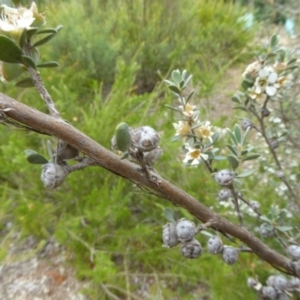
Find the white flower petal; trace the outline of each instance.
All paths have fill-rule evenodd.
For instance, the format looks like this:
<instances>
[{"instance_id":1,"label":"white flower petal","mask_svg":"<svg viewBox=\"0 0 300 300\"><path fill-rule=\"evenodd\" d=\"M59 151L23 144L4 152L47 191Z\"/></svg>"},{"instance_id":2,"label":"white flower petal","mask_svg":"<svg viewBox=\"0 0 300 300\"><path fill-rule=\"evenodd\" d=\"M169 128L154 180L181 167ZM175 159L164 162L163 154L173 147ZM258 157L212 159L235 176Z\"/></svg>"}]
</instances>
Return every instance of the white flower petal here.
<instances>
[{"instance_id":1,"label":"white flower petal","mask_svg":"<svg viewBox=\"0 0 300 300\"><path fill-rule=\"evenodd\" d=\"M266 90L267 95L272 96L274 96L276 93L277 89L273 86L268 86L267 85Z\"/></svg>"},{"instance_id":2,"label":"white flower petal","mask_svg":"<svg viewBox=\"0 0 300 300\"><path fill-rule=\"evenodd\" d=\"M274 73L270 73L268 77L268 83L269 83L273 84L277 81L278 77L277 73L273 72Z\"/></svg>"}]
</instances>

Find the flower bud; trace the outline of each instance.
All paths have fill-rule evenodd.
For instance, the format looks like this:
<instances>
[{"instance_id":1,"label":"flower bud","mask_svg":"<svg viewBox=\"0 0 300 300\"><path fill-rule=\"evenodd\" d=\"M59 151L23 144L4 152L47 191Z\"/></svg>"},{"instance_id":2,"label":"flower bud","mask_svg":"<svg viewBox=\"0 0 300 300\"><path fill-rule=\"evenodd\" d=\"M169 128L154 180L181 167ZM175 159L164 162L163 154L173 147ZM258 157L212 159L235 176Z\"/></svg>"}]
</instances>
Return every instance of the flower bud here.
<instances>
[{"instance_id":1,"label":"flower bud","mask_svg":"<svg viewBox=\"0 0 300 300\"><path fill-rule=\"evenodd\" d=\"M50 162L48 163L43 165L42 168L41 179L44 184L45 187L49 189L53 189L57 187L62 184L65 178L67 177L68 173L64 165L63 165Z\"/></svg>"},{"instance_id":2,"label":"flower bud","mask_svg":"<svg viewBox=\"0 0 300 300\"><path fill-rule=\"evenodd\" d=\"M170 248L176 246L179 242L178 237L176 231L176 225L172 223L168 223L163 226L163 232L162 236L163 242L165 246Z\"/></svg>"},{"instance_id":3,"label":"flower bud","mask_svg":"<svg viewBox=\"0 0 300 300\"><path fill-rule=\"evenodd\" d=\"M207 248L209 253L213 254L217 254L222 252L223 248L223 243L221 239L217 236L214 236L210 237L207 243Z\"/></svg>"},{"instance_id":4,"label":"flower bud","mask_svg":"<svg viewBox=\"0 0 300 300\"><path fill-rule=\"evenodd\" d=\"M237 262L239 253L239 250L235 248L228 246L224 246L222 253L222 258L223 260L226 264L231 265Z\"/></svg>"},{"instance_id":5,"label":"flower bud","mask_svg":"<svg viewBox=\"0 0 300 300\"><path fill-rule=\"evenodd\" d=\"M179 220L178 221L176 225L176 231L179 241L183 242L187 242L193 239L194 236L196 232L195 231L195 225L193 222L183 218Z\"/></svg>"},{"instance_id":6,"label":"flower bud","mask_svg":"<svg viewBox=\"0 0 300 300\"><path fill-rule=\"evenodd\" d=\"M202 247L199 241L195 239L192 239L191 241L183 243L180 248L180 250L183 256L187 258L194 259L199 257L202 253Z\"/></svg>"},{"instance_id":7,"label":"flower bud","mask_svg":"<svg viewBox=\"0 0 300 300\"><path fill-rule=\"evenodd\" d=\"M230 170L225 169L220 171L219 170L216 174L215 172L215 178L216 182L222 186L227 186L232 184L234 180L234 172Z\"/></svg>"}]
</instances>

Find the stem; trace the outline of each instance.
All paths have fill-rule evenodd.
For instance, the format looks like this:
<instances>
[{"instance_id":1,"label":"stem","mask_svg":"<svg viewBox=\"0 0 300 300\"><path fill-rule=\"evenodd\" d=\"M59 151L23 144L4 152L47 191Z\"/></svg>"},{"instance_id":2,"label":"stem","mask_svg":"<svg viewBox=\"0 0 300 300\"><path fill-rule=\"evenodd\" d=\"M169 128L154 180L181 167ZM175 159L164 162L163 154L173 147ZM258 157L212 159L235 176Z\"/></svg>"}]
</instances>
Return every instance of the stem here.
<instances>
[{"instance_id":1,"label":"stem","mask_svg":"<svg viewBox=\"0 0 300 300\"><path fill-rule=\"evenodd\" d=\"M224 218L214 212L199 201L181 189L162 178L160 178L159 184L150 180L138 171L135 164L125 160L121 160L117 155L108 150L86 135L70 125L38 111L5 95L0 92L0 109L13 108L5 113L9 116L8 117L37 130L41 131L65 141L72 146L96 161L101 167L106 169L111 172L152 190L160 197L168 201L177 206L184 208L198 219L204 223L213 221L212 229L237 238L247 246L253 250L253 252L263 260L282 272L295 276L300 277L296 271L295 266L290 259L272 249L260 240L245 228L236 225Z\"/></svg>"},{"instance_id":2,"label":"stem","mask_svg":"<svg viewBox=\"0 0 300 300\"><path fill-rule=\"evenodd\" d=\"M85 158L84 158L78 163L74 165L68 166L66 166L66 168L69 174L70 173L76 171L81 170L85 168L90 166L94 166L98 165L97 161L96 161L93 159L87 157Z\"/></svg>"},{"instance_id":3,"label":"stem","mask_svg":"<svg viewBox=\"0 0 300 300\"><path fill-rule=\"evenodd\" d=\"M260 117L254 107L252 106L250 109L253 114L257 119L260 125L260 132L262 135L269 148L275 162L280 172L281 169L282 171L282 167L280 162L277 156L276 152L271 145L271 144L268 138L265 130L264 117ZM282 181L286 186L293 197L298 206L300 206L299 200L295 192L287 180L285 176L283 176L280 178ZM266 108L268 97L263 106L263 108Z\"/></svg>"},{"instance_id":4,"label":"stem","mask_svg":"<svg viewBox=\"0 0 300 300\"><path fill-rule=\"evenodd\" d=\"M243 220L242 213L241 213L238 201L238 194L235 190L233 185L230 185L229 188L233 196L233 201L235 208L236 211L238 216L239 222L241 227L243 227Z\"/></svg>"}]
</instances>

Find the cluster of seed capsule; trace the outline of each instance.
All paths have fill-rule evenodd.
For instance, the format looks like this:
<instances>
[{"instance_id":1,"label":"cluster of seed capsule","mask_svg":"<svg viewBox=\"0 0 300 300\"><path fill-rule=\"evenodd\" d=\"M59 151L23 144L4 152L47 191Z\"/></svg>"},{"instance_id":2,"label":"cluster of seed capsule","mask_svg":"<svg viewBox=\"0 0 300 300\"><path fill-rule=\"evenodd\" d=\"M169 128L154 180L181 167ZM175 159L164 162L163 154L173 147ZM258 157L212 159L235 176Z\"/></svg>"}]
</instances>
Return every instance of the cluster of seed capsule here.
<instances>
[{"instance_id":1,"label":"cluster of seed capsule","mask_svg":"<svg viewBox=\"0 0 300 300\"><path fill-rule=\"evenodd\" d=\"M291 299L292 295L291 293L295 292L299 292L300 288L300 279L296 277L292 277L289 279L281 275L272 275L268 277L265 287L256 279L252 278L253 277L248 278L247 283L249 287L254 289L259 292L259 293L264 299L281 300L287 300Z\"/></svg>"},{"instance_id":2,"label":"cluster of seed capsule","mask_svg":"<svg viewBox=\"0 0 300 300\"><path fill-rule=\"evenodd\" d=\"M117 150L128 155L131 160L136 162L140 154L143 160L148 167L153 167L156 161L160 158L162 154L162 150L159 146L160 138L158 132L150 126L142 126L135 129L130 128L126 123L122 122L117 126L116 130L116 134L112 137L111 142L111 147L113 150Z\"/></svg>"},{"instance_id":3,"label":"cluster of seed capsule","mask_svg":"<svg viewBox=\"0 0 300 300\"><path fill-rule=\"evenodd\" d=\"M201 231L201 226L196 228L195 224L191 221L183 218L174 223L168 223L163 226L163 232L162 237L164 246L169 248L174 247L181 243L180 251L183 256L187 258L194 259L200 257L203 251L202 245L200 243L195 237L196 234ZM239 250L233 247L224 245L221 239L217 236L211 236L207 243L207 249L210 254L221 254L223 261L227 264L232 265L238 260Z\"/></svg>"}]
</instances>

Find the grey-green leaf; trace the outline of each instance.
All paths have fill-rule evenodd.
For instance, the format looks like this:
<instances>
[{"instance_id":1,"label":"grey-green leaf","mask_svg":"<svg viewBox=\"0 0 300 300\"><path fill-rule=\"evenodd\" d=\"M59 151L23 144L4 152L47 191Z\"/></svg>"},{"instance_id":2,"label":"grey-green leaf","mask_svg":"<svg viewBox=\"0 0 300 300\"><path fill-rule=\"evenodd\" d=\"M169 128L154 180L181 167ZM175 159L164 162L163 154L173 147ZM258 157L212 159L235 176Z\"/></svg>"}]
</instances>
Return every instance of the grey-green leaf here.
<instances>
[{"instance_id":1,"label":"grey-green leaf","mask_svg":"<svg viewBox=\"0 0 300 300\"><path fill-rule=\"evenodd\" d=\"M24 55L22 55L22 61L26 66L30 66L31 68L36 69L36 67L35 63L31 57Z\"/></svg>"},{"instance_id":2,"label":"grey-green leaf","mask_svg":"<svg viewBox=\"0 0 300 300\"><path fill-rule=\"evenodd\" d=\"M21 49L10 39L7 37L3 35L0 35L0 61L1 61L9 63L22 63L22 57L23 53Z\"/></svg>"},{"instance_id":3,"label":"grey-green leaf","mask_svg":"<svg viewBox=\"0 0 300 300\"><path fill-rule=\"evenodd\" d=\"M38 68L51 68L58 67L59 65L59 63L55 61L49 61L51 62L42 63L37 65Z\"/></svg>"},{"instance_id":4,"label":"grey-green leaf","mask_svg":"<svg viewBox=\"0 0 300 300\"><path fill-rule=\"evenodd\" d=\"M28 77L28 78L23 79L15 84L15 86L23 88L32 87L34 87L34 84L32 79Z\"/></svg>"},{"instance_id":5,"label":"grey-green leaf","mask_svg":"<svg viewBox=\"0 0 300 300\"><path fill-rule=\"evenodd\" d=\"M231 166L234 171L239 165L239 162L237 157L233 155L229 155L228 154L227 159Z\"/></svg>"},{"instance_id":6,"label":"grey-green leaf","mask_svg":"<svg viewBox=\"0 0 300 300\"><path fill-rule=\"evenodd\" d=\"M169 208L165 208L164 211L165 218L171 223L175 224L176 222L176 220L174 216L174 212L173 210Z\"/></svg>"}]
</instances>

